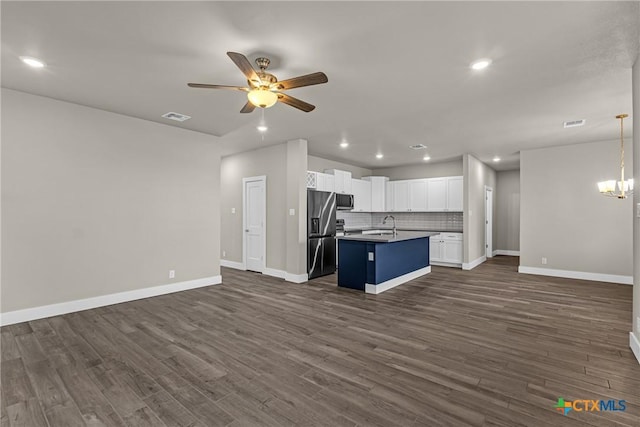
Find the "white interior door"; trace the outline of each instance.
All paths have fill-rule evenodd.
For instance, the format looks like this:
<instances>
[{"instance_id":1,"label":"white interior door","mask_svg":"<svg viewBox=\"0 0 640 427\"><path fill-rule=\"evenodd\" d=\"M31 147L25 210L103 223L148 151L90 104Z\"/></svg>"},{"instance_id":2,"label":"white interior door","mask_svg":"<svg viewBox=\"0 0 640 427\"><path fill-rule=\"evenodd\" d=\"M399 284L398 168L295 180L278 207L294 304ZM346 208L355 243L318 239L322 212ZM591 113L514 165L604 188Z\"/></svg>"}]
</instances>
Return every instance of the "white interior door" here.
<instances>
[{"instance_id":1,"label":"white interior door","mask_svg":"<svg viewBox=\"0 0 640 427\"><path fill-rule=\"evenodd\" d=\"M485 231L486 253L486 257L489 258L493 256L492 228L493 220L492 222L493 210L493 192L491 187L485 187L485 208L486 212L485 217Z\"/></svg>"},{"instance_id":2,"label":"white interior door","mask_svg":"<svg viewBox=\"0 0 640 427\"><path fill-rule=\"evenodd\" d=\"M243 178L243 210L244 214L243 239L243 252L245 269L263 273L265 265L266 235L265 237L266 211L266 177Z\"/></svg>"}]
</instances>

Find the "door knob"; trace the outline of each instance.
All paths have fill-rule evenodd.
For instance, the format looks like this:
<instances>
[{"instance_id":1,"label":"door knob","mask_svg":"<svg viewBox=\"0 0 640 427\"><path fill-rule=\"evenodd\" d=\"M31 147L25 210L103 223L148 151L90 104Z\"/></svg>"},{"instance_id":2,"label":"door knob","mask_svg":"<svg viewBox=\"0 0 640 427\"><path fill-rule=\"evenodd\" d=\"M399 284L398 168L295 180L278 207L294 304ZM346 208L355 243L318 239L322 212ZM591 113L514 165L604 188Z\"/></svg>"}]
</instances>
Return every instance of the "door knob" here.
<instances>
[{"instance_id":1,"label":"door knob","mask_svg":"<svg viewBox=\"0 0 640 427\"><path fill-rule=\"evenodd\" d=\"M249 229L245 229L245 232L249 232Z\"/></svg>"}]
</instances>

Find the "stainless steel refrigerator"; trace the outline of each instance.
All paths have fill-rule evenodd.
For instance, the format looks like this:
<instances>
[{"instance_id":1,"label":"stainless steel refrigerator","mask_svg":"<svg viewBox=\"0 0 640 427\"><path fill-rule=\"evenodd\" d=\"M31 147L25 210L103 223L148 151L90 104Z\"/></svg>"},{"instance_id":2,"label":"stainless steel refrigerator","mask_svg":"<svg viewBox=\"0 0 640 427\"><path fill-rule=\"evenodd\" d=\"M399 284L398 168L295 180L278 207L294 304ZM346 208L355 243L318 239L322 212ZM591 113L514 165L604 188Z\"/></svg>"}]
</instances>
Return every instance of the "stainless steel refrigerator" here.
<instances>
[{"instance_id":1,"label":"stainless steel refrigerator","mask_svg":"<svg viewBox=\"0 0 640 427\"><path fill-rule=\"evenodd\" d=\"M311 190L307 190L307 213L308 217L307 230L308 245L307 250L307 257L308 261L307 266L309 279L329 274L335 273L336 269L336 204L335 193Z\"/></svg>"}]
</instances>

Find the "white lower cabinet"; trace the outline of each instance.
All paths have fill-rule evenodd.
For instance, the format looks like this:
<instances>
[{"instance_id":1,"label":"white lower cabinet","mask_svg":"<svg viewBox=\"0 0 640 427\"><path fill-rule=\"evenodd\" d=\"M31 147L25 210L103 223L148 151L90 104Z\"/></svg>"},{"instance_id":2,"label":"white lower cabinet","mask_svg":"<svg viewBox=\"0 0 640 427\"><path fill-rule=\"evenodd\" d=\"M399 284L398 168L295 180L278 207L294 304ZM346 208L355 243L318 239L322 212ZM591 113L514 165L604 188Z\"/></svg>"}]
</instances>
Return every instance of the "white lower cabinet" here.
<instances>
[{"instance_id":1,"label":"white lower cabinet","mask_svg":"<svg viewBox=\"0 0 640 427\"><path fill-rule=\"evenodd\" d=\"M443 233L441 234L430 237L430 263L437 265L455 265L457 266L462 264L463 258L463 233Z\"/></svg>"}]
</instances>

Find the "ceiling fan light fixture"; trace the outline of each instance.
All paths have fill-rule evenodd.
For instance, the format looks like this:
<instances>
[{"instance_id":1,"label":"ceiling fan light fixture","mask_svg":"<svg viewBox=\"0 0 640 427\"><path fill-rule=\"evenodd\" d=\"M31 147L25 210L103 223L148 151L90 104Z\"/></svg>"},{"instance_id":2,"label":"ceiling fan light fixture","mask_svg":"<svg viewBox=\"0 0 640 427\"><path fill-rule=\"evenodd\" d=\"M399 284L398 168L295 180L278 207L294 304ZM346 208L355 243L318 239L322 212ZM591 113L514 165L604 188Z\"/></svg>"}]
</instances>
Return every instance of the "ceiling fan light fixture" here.
<instances>
[{"instance_id":1,"label":"ceiling fan light fixture","mask_svg":"<svg viewBox=\"0 0 640 427\"><path fill-rule=\"evenodd\" d=\"M254 89L248 92L247 96L249 101L254 105L261 108L268 108L272 106L277 102L278 98L277 94L267 89L258 88L260 89Z\"/></svg>"}]
</instances>

